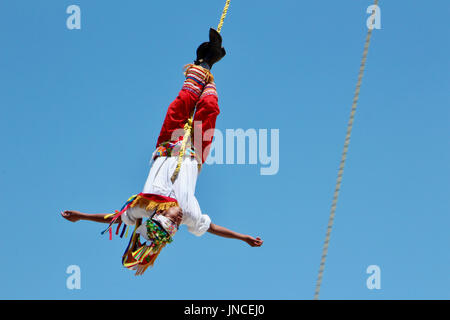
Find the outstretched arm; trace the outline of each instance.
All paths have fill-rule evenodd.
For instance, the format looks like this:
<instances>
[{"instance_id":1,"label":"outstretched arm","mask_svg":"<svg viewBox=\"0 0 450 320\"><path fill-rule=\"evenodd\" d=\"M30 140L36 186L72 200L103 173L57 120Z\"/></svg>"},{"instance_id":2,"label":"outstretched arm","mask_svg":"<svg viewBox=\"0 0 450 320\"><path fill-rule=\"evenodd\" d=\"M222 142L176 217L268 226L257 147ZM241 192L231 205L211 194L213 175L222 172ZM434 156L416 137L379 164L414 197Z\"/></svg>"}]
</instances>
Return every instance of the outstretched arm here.
<instances>
[{"instance_id":1,"label":"outstretched arm","mask_svg":"<svg viewBox=\"0 0 450 320\"><path fill-rule=\"evenodd\" d=\"M211 223L208 232L222 237L236 239L241 240L247 242L250 246L255 247L260 247L263 243L263 239L262 241L259 237L255 238L248 235L241 234L233 231L221 226Z\"/></svg>"},{"instance_id":2,"label":"outstretched arm","mask_svg":"<svg viewBox=\"0 0 450 320\"><path fill-rule=\"evenodd\" d=\"M66 219L72 222L76 222L80 220L84 220L102 223L110 223L112 220L112 216L108 218L104 218L109 214L90 214L84 213L77 211L71 210L67 210L62 212L61 211L61 216ZM117 223L121 221L120 216L116 221L115 223Z\"/></svg>"}]
</instances>

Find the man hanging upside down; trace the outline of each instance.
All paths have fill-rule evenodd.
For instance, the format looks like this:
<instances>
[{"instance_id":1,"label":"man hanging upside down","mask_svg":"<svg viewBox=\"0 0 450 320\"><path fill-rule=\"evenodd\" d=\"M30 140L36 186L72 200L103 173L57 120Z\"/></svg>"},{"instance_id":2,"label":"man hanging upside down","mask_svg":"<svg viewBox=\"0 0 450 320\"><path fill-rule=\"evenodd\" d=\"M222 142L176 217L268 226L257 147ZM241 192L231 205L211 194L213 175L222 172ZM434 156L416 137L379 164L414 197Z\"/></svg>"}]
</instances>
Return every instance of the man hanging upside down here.
<instances>
[{"instance_id":1,"label":"man hanging upside down","mask_svg":"<svg viewBox=\"0 0 450 320\"><path fill-rule=\"evenodd\" d=\"M210 217L202 213L195 195L195 188L199 169L206 159L212 142L216 119L220 111L218 105L218 97L213 77L210 70L213 65L225 56L225 50L222 46L222 38L216 30L210 28L209 41L200 45L197 50L197 58L194 63L185 66L185 80L182 88L177 97L169 106L156 146L150 171L142 193L131 197L120 210L113 214L88 214L70 210L61 212L62 217L73 222L85 220L110 224L104 232L109 231L111 239L113 225L117 223L116 234L119 234L120 225L124 224L120 236L122 237L129 226L135 226L131 239L123 255L122 262L125 267L136 270L136 275L142 274L148 267L153 265L156 258L164 246L172 241L173 236L182 224L186 225L189 232L201 237L206 231L219 236L241 240L253 247L260 247L263 242L260 238L238 233L212 223ZM186 135L188 127L184 127L193 113L193 135ZM184 135L189 136L183 144ZM140 237L146 241L141 244Z\"/></svg>"}]
</instances>

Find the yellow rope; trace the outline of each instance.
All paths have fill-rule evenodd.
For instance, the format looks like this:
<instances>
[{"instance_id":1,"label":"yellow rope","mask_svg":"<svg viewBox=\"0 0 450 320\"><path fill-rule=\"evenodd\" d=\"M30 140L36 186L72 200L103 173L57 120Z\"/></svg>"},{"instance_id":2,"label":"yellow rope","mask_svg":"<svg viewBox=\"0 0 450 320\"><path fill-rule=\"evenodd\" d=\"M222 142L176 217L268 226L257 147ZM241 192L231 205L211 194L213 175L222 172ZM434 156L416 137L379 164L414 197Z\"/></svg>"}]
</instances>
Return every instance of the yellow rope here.
<instances>
[{"instance_id":1,"label":"yellow rope","mask_svg":"<svg viewBox=\"0 0 450 320\"><path fill-rule=\"evenodd\" d=\"M223 24L224 20L227 14L230 3L231 0L227 0L223 10L222 15L220 19L220 21L217 28L217 32L219 32L220 34Z\"/></svg>"},{"instance_id":2,"label":"yellow rope","mask_svg":"<svg viewBox=\"0 0 450 320\"><path fill-rule=\"evenodd\" d=\"M356 88L354 95L353 102L347 129L344 146L339 167L338 174L333 197L330 215L321 259L318 277L315 292L314 299L318 301L326 259L329 245L330 237L334 221L336 208L340 189L343 175L344 168L352 130L357 104L359 97L360 89L363 76L369 47L372 33L372 29L369 27L365 43L364 50L359 72ZM378 0L375 0L374 6L378 6ZM373 14L375 14L374 10Z\"/></svg>"},{"instance_id":3,"label":"yellow rope","mask_svg":"<svg viewBox=\"0 0 450 320\"><path fill-rule=\"evenodd\" d=\"M184 134L182 144L180 149L178 158L177 162L177 166L171 178L172 183L174 183L177 177L181 167L182 162L186 148L187 142L188 141L190 136L191 136L193 117L193 115L191 115L187 122L184 126Z\"/></svg>"},{"instance_id":4,"label":"yellow rope","mask_svg":"<svg viewBox=\"0 0 450 320\"><path fill-rule=\"evenodd\" d=\"M187 143L192 133L192 124L193 122L194 110L184 127L184 134L182 144L179 152L176 169L175 170L171 178L172 183L174 183L179 173L185 152ZM227 14L230 3L231 0L227 0L224 7L219 23L216 31L220 33L226 16Z\"/></svg>"}]
</instances>

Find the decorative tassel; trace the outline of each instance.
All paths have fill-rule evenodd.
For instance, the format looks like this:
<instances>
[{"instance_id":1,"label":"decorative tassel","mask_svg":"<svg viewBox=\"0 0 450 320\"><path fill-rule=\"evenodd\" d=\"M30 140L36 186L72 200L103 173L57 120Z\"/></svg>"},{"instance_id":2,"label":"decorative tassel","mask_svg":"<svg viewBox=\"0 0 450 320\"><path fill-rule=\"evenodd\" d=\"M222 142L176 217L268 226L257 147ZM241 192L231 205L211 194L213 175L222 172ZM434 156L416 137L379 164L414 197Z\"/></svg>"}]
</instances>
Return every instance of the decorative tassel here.
<instances>
[{"instance_id":1,"label":"decorative tassel","mask_svg":"<svg viewBox=\"0 0 450 320\"><path fill-rule=\"evenodd\" d=\"M127 228L127 227L124 223L120 236L120 238L123 238L123 236L125 232L125 231Z\"/></svg>"},{"instance_id":2,"label":"decorative tassel","mask_svg":"<svg viewBox=\"0 0 450 320\"><path fill-rule=\"evenodd\" d=\"M104 216L104 219L107 219L115 215L115 213L111 214L109 214Z\"/></svg>"},{"instance_id":3,"label":"decorative tassel","mask_svg":"<svg viewBox=\"0 0 450 320\"><path fill-rule=\"evenodd\" d=\"M112 240L112 230L113 229L109 228L109 240Z\"/></svg>"},{"instance_id":4,"label":"decorative tassel","mask_svg":"<svg viewBox=\"0 0 450 320\"><path fill-rule=\"evenodd\" d=\"M160 202L149 199L143 196L138 195L134 201L128 206L132 208L137 207L138 207L142 208L148 211L153 211L164 210L164 211L170 208L171 207L178 206L177 202L176 201L164 202Z\"/></svg>"},{"instance_id":5,"label":"decorative tassel","mask_svg":"<svg viewBox=\"0 0 450 320\"><path fill-rule=\"evenodd\" d=\"M118 235L119 230L122 223L121 220L118 224L118 226L117 226L115 234Z\"/></svg>"}]
</instances>

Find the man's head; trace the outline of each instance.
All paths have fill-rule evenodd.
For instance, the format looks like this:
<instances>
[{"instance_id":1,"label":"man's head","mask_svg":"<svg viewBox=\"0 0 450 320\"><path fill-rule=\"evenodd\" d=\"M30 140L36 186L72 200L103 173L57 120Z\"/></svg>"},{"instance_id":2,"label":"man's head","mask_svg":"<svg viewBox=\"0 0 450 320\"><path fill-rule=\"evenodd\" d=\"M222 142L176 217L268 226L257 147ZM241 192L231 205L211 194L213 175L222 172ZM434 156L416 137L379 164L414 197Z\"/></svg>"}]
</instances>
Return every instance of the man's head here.
<instances>
[{"instance_id":1,"label":"man's head","mask_svg":"<svg viewBox=\"0 0 450 320\"><path fill-rule=\"evenodd\" d=\"M157 213L169 219L179 227L179 226L181 223L183 215L182 211L180 207L172 207L164 211L158 211Z\"/></svg>"}]
</instances>

